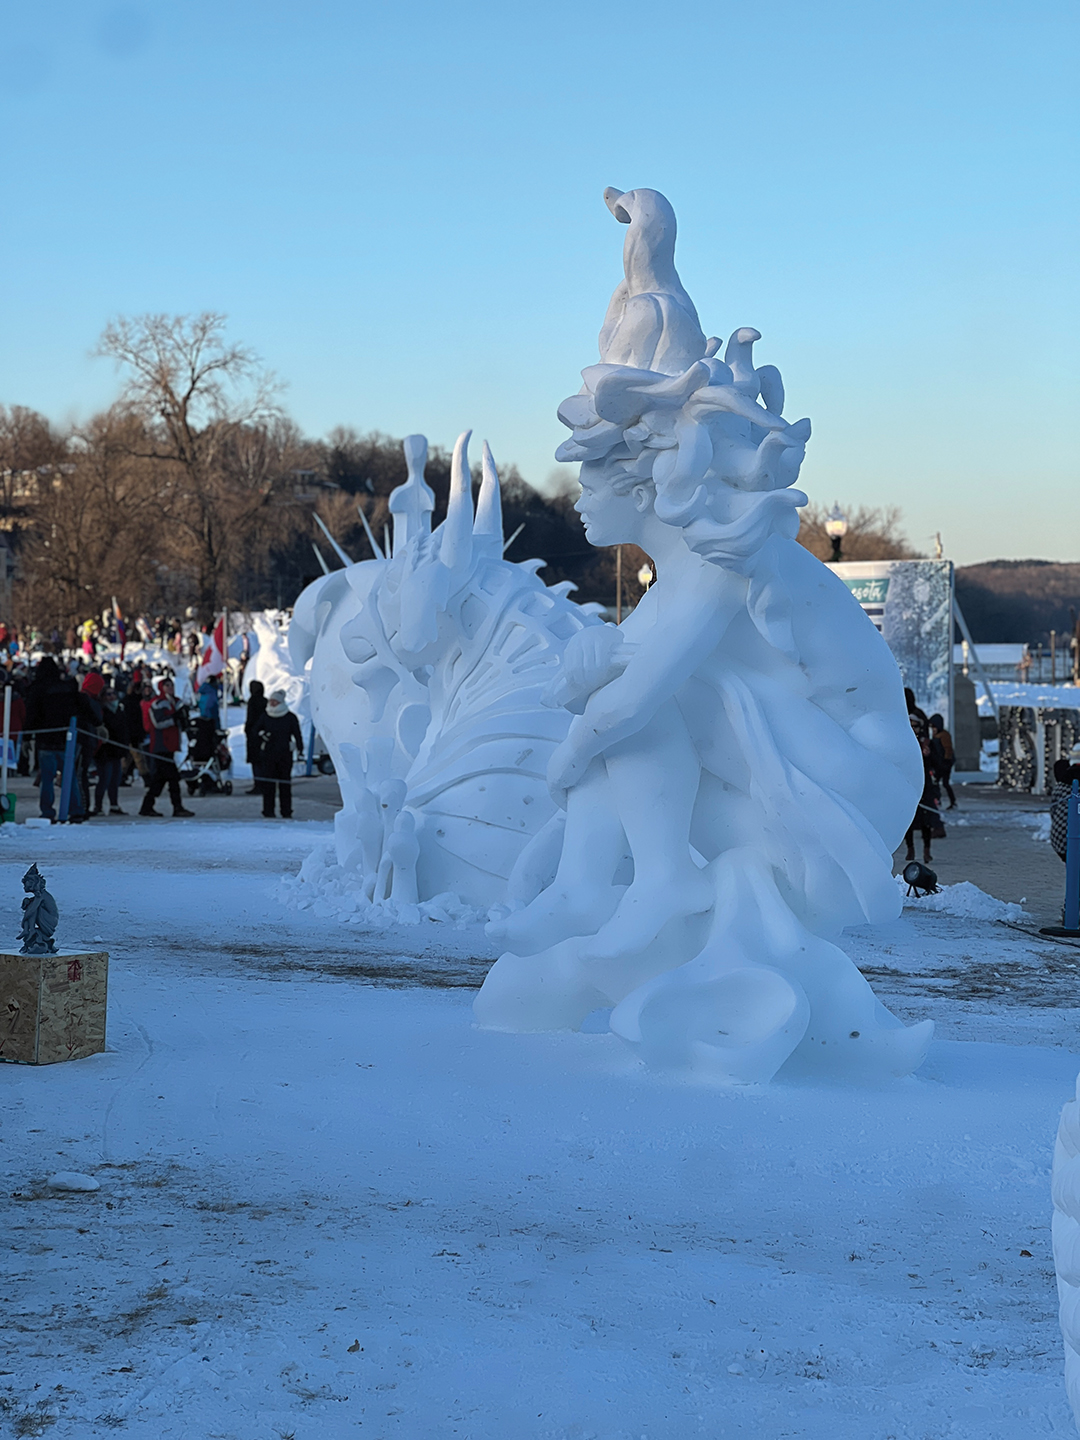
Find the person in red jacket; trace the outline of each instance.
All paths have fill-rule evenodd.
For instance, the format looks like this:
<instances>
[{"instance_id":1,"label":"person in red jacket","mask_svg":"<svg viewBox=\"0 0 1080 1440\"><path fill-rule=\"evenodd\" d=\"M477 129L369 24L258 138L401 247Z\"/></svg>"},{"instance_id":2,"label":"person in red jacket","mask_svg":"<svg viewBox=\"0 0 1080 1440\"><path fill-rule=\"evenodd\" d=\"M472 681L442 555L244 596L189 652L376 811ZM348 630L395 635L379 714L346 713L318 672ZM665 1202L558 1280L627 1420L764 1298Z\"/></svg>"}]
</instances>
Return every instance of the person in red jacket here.
<instances>
[{"instance_id":1,"label":"person in red jacket","mask_svg":"<svg viewBox=\"0 0 1080 1440\"><path fill-rule=\"evenodd\" d=\"M176 756L180 749L180 725L173 681L167 678L159 681L157 696L150 705L148 711L152 776L145 798L138 813L142 816L160 817L160 813L154 809L154 803L167 784L174 817L191 817L194 813L183 806L180 789Z\"/></svg>"}]
</instances>

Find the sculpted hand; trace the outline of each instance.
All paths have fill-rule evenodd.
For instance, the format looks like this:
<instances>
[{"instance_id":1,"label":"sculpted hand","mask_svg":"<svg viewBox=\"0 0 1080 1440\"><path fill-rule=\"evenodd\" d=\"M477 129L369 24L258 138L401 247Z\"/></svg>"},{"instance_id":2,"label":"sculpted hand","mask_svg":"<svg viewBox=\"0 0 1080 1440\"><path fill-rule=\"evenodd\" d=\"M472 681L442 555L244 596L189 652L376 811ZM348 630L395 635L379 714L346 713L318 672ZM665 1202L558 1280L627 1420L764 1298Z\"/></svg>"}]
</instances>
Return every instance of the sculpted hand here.
<instances>
[{"instance_id":1,"label":"sculpted hand","mask_svg":"<svg viewBox=\"0 0 1080 1440\"><path fill-rule=\"evenodd\" d=\"M564 651L559 676L551 683L544 701L551 705L569 706L590 696L599 688L621 675L633 653L633 647L626 643L618 628L609 624L586 627L571 638Z\"/></svg>"}]
</instances>

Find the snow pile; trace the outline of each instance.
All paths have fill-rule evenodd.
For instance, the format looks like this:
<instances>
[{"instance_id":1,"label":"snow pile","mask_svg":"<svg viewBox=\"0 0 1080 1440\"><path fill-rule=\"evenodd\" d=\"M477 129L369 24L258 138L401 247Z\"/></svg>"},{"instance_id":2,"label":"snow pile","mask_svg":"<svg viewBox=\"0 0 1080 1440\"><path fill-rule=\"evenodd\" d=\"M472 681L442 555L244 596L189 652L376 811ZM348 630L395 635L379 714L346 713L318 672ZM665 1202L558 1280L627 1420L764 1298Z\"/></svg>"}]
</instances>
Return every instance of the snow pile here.
<instances>
[{"instance_id":1,"label":"snow pile","mask_svg":"<svg viewBox=\"0 0 1080 1440\"><path fill-rule=\"evenodd\" d=\"M231 775L234 780L253 778L252 766L247 762L247 739L243 720L238 723L229 725L227 733L227 743L231 758Z\"/></svg>"},{"instance_id":2,"label":"snow pile","mask_svg":"<svg viewBox=\"0 0 1080 1440\"><path fill-rule=\"evenodd\" d=\"M1001 901L987 894L971 882L965 881L949 886L942 886L936 894L908 897L906 883L900 874L895 879L902 892L905 906L926 910L933 910L960 918L993 921L997 920L1018 922L1031 918L1021 904Z\"/></svg>"},{"instance_id":3,"label":"snow pile","mask_svg":"<svg viewBox=\"0 0 1080 1440\"><path fill-rule=\"evenodd\" d=\"M295 877L282 877L278 896L281 903L298 910L310 909L318 918L374 927L402 924L418 924L425 920L461 926L477 924L504 913L505 907L495 907L490 911L477 909L462 902L448 891L416 904L402 904L389 900L372 902L358 886L356 873L348 871L337 862L335 843L331 841L316 846L304 861Z\"/></svg>"},{"instance_id":4,"label":"snow pile","mask_svg":"<svg viewBox=\"0 0 1080 1440\"><path fill-rule=\"evenodd\" d=\"M1051 815L1049 811L1034 816L1031 826L1031 838L1035 841L1048 843L1050 839L1052 819Z\"/></svg>"}]
</instances>

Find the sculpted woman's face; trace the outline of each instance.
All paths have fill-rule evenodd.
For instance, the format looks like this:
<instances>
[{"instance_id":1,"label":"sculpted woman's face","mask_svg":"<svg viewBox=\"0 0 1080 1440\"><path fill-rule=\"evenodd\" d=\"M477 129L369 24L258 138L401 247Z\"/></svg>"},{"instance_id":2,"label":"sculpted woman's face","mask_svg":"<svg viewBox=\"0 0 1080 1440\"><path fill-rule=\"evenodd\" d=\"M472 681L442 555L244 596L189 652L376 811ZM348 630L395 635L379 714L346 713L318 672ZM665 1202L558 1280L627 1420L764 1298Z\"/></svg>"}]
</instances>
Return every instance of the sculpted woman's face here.
<instances>
[{"instance_id":1,"label":"sculpted woman's face","mask_svg":"<svg viewBox=\"0 0 1080 1440\"><path fill-rule=\"evenodd\" d=\"M637 485L627 494L616 494L611 483L622 474L619 461L605 460L583 462L579 476L582 492L574 507L584 522L587 538L592 545L601 546L641 542L645 518L651 510L650 487L644 483Z\"/></svg>"}]
</instances>

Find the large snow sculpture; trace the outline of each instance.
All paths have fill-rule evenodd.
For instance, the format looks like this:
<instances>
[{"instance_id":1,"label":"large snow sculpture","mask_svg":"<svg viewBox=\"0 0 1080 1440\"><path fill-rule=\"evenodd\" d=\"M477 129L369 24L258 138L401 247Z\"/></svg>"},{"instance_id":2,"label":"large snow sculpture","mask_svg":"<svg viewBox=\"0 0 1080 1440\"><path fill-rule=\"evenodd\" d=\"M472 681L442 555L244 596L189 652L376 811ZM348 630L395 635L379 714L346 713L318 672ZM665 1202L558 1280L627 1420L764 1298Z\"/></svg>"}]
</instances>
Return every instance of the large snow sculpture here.
<instances>
[{"instance_id":1,"label":"large snow sculpture","mask_svg":"<svg viewBox=\"0 0 1080 1440\"><path fill-rule=\"evenodd\" d=\"M474 516L466 433L455 446L448 513L440 528L431 533L432 492L423 480L427 441L416 435L404 441L410 477L390 498L394 529L392 555L350 565L315 582L298 598L290 631L290 654L297 670L310 662L312 717L336 765L344 801L335 823L336 864L357 900L395 919L419 920L427 903L444 912L458 903L485 913L512 900L520 882L528 891L529 855L519 882L514 870L528 843L556 811L545 781L549 757L566 734L570 715L542 701L568 639L600 622L568 599L569 583L548 588L535 576L543 561L505 562L498 475L487 446Z\"/></svg>"},{"instance_id":2,"label":"large snow sculpture","mask_svg":"<svg viewBox=\"0 0 1080 1440\"><path fill-rule=\"evenodd\" d=\"M251 682L257 680L262 683L267 697L278 689L284 690L287 704L300 718L305 737L310 719L310 708L307 679L302 670L298 672L292 660L289 644L290 619L286 611L265 610L252 613L247 619L252 654L244 671L243 690L245 697L249 696Z\"/></svg>"},{"instance_id":3,"label":"large snow sculpture","mask_svg":"<svg viewBox=\"0 0 1080 1440\"><path fill-rule=\"evenodd\" d=\"M1059 1316L1064 1344L1064 1360L1066 1390L1078 1426L1080 1426L1080 1078L1078 1078L1075 1099L1064 1106L1061 1114L1053 1161L1052 1182L1053 1207L1052 1236L1059 1301Z\"/></svg>"},{"instance_id":4,"label":"large snow sculpture","mask_svg":"<svg viewBox=\"0 0 1080 1440\"><path fill-rule=\"evenodd\" d=\"M844 926L896 917L900 905L890 859L922 791L921 764L895 665L884 642L844 585L794 540L805 495L793 490L811 426L781 419L784 397L779 371L753 360L754 329L737 329L720 360L720 340L706 338L674 267L675 218L668 201L654 190L607 191L604 198L626 232L624 281L613 296L600 337L600 363L583 370L584 388L561 405L558 416L574 432L556 458L581 462L581 512L592 544L637 543L654 559L659 578L622 626L586 629L569 642L549 698L575 715L549 766L549 784L562 812L534 842L536 892L529 904L488 927L506 947L474 1004L480 1024L514 1031L578 1026L595 1007L614 1006L610 1027L654 1065L732 1080L761 1081L779 1070L870 1076L907 1073L921 1061L932 1023L906 1028L885 1010L836 941Z\"/></svg>"}]
</instances>

